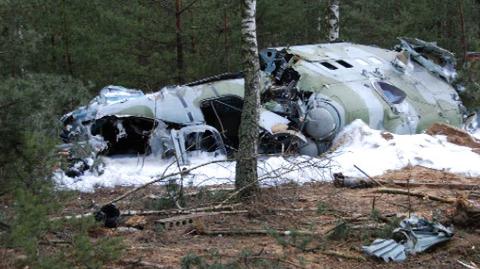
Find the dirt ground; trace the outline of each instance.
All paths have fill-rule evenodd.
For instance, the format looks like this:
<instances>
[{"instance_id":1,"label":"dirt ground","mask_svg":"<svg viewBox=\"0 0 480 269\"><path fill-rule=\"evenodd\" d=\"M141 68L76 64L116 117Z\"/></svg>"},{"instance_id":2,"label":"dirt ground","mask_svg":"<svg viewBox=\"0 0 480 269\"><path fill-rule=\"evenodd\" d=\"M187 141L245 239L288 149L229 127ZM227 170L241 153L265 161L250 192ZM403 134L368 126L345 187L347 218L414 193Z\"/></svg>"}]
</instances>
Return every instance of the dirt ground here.
<instances>
[{"instance_id":1,"label":"dirt ground","mask_svg":"<svg viewBox=\"0 0 480 269\"><path fill-rule=\"evenodd\" d=\"M235 262L244 268L258 268L253 261L264 261L264 268L467 268L458 261L480 264L480 233L473 227L455 227L455 234L452 240L427 252L408 257L407 261L402 263L388 263L363 255L361 245L367 245L380 236L388 239L395 224L388 224L414 213L430 220L434 218L449 226L456 204L434 201L429 199L404 195L376 193L377 188L350 189L336 187L330 183L315 183L301 186L293 184L266 189L251 203L237 204L228 212L211 216L191 217L174 223L172 227L167 223L165 229L155 221L179 215L166 213L173 211L165 211L161 214L142 217L123 216L120 226L132 225L142 226L142 230L121 228L111 229L99 227L89 232L93 238L121 236L127 246L121 259L108 268L180 268L182 259L191 254L199 255L206 264ZM394 182L431 183L475 185L480 178L468 178L417 166L389 172L377 178L383 182ZM95 203L101 204L123 193L129 188L99 189L94 193L78 194L65 211L66 215L84 212ZM160 187L153 186L117 203L120 210L135 209L161 209L162 204L156 200L166 192ZM229 194L203 190L188 189L185 201L187 207L207 207L224 200ZM437 184L433 186L410 186L410 192L421 192L445 198L475 197L476 190L461 190ZM275 231L295 231L289 236L279 235ZM391 188L408 188L387 184Z\"/></svg>"},{"instance_id":2,"label":"dirt ground","mask_svg":"<svg viewBox=\"0 0 480 269\"><path fill-rule=\"evenodd\" d=\"M460 261L476 268L471 262L480 265L480 230L476 230L476 221L466 227L454 225L455 234L451 240L426 252L411 256L403 263L385 262L365 255L361 249L361 245L369 245L375 238L390 238L392 229L397 227L398 221L413 213L430 220L435 219L446 225L451 225L457 204L448 202L462 198L477 201L480 196L476 186L480 178L469 178L419 166L396 170L375 178L385 186L355 189L336 187L331 183L313 183L302 185L290 184L264 189L252 202L244 203L231 199L224 203L232 206L215 215L179 213L175 205L165 203L165 187L157 186L149 187L115 204L121 210L157 210L157 214L142 216L122 216L119 228L104 228L100 224L89 231L92 240L108 237L121 237L126 247L120 259L114 263L108 264L107 268L181 268L189 258L198 257L205 267L183 267L188 268L467 268ZM132 188L97 189L94 193L77 193L67 205L62 215L73 215L91 211L93 205L103 204ZM187 209L214 206L232 196L231 186L218 186L205 189L186 189L183 205ZM444 202L434 201L425 197L378 193L378 189L386 187L407 190L413 193L421 193L444 198ZM11 250L2 249L0 253L1 264L9 264L6 260L21 255ZM156 222L172 217L181 217L164 226ZM225 265L234 264L238 267L207 267L216 263ZM457 186L470 186L468 190L463 190ZM410 185L397 185L408 180ZM290 235L284 235L284 231L290 231ZM126 227L134 226L140 229Z\"/></svg>"}]
</instances>

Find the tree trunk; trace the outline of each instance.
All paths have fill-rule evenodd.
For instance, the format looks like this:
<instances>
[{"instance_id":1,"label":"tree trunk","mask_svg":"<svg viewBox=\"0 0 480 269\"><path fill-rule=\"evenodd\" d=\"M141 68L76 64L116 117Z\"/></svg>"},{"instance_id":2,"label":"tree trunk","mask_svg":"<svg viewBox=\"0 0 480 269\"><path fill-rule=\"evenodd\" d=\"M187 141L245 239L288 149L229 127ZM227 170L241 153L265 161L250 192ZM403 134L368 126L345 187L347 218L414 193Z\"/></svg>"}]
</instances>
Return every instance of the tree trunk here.
<instances>
[{"instance_id":1,"label":"tree trunk","mask_svg":"<svg viewBox=\"0 0 480 269\"><path fill-rule=\"evenodd\" d=\"M242 22L241 24L243 68L245 80L245 87L244 102L239 133L240 145L236 157L236 174L235 183L236 187L240 192L240 196L244 198L250 197L258 190L257 171L257 148L259 131L258 126L260 98L260 87L258 49L257 44L255 16L256 12L256 0L242 0Z\"/></svg>"},{"instance_id":2,"label":"tree trunk","mask_svg":"<svg viewBox=\"0 0 480 269\"><path fill-rule=\"evenodd\" d=\"M339 29L340 27L339 22L339 17L340 13L339 10L340 0L330 0L329 3L327 10L326 20L328 24L328 40L331 42L335 41L339 39Z\"/></svg>"},{"instance_id":3,"label":"tree trunk","mask_svg":"<svg viewBox=\"0 0 480 269\"><path fill-rule=\"evenodd\" d=\"M463 0L458 0L458 9L459 15L461 31L461 42L463 51L462 64L466 63L467 49L466 32L465 27L464 8Z\"/></svg>"},{"instance_id":4,"label":"tree trunk","mask_svg":"<svg viewBox=\"0 0 480 269\"><path fill-rule=\"evenodd\" d=\"M66 16L66 11L65 0L62 0L62 9L63 31L62 35L64 43L64 59L66 68L69 74L73 76L73 69L72 64L73 66L72 59L70 49L70 45L68 24Z\"/></svg>"},{"instance_id":5,"label":"tree trunk","mask_svg":"<svg viewBox=\"0 0 480 269\"><path fill-rule=\"evenodd\" d=\"M226 70L229 71L229 59L228 40L228 21L227 10L228 6L226 2L224 4L224 30L223 28L224 34L224 46L225 60Z\"/></svg>"},{"instance_id":6,"label":"tree trunk","mask_svg":"<svg viewBox=\"0 0 480 269\"><path fill-rule=\"evenodd\" d=\"M185 82L184 73L183 47L182 39L181 24L181 12L182 14L181 5L181 0L176 0L176 11L175 15L176 19L176 43L177 61L176 65L177 73L177 82L178 84L182 84Z\"/></svg>"}]
</instances>

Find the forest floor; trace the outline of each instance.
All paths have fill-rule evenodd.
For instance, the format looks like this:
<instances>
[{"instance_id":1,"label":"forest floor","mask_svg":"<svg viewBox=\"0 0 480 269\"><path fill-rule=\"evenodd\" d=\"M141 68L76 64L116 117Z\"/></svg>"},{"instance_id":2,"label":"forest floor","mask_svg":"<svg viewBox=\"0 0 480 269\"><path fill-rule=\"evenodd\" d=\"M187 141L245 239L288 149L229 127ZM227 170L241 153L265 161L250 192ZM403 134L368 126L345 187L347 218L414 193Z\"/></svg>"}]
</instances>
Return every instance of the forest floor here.
<instances>
[{"instance_id":1,"label":"forest floor","mask_svg":"<svg viewBox=\"0 0 480 269\"><path fill-rule=\"evenodd\" d=\"M104 228L99 225L90 231L91 238L122 237L126 246L121 259L108 267L115 268L178 268L189 263L200 262L207 269L209 264L238 265L244 268L465 268L460 262L480 264L480 231L473 228L463 228L455 226L455 234L451 240L427 252L408 257L404 263L386 262L364 255L361 249L361 245L369 245L375 238L390 238L392 229L398 227L398 221L413 213L429 220L438 219L444 224L450 224L456 204L434 201L429 199L403 195L375 193L378 188L353 189L336 187L331 183L313 183L301 185L288 184L272 188L266 188L250 203L239 204L232 209L237 213L227 213L210 216L192 217L192 224L187 220L166 228L156 225L155 221L177 214L123 217L120 226L130 225L141 226L142 229ZM375 178L383 182L415 179L415 183L442 183L431 186L411 186L410 192L421 192L446 198L472 197L474 190L458 190L441 184L477 184L480 178L468 178L419 166L395 170ZM157 198L165 193L163 187L158 186L143 190L117 203L120 210L164 209L166 205ZM101 188L92 193L79 193L68 205L64 214L81 213L93 203L101 204L125 192L130 188ZM211 186L200 191L189 189L185 193L194 193L185 197L186 207L207 207L225 200L225 191L213 191ZM283 236L276 231L294 231L288 236ZM396 185L390 187L408 189ZM214 267L219 268L238 268L234 267Z\"/></svg>"}]
</instances>

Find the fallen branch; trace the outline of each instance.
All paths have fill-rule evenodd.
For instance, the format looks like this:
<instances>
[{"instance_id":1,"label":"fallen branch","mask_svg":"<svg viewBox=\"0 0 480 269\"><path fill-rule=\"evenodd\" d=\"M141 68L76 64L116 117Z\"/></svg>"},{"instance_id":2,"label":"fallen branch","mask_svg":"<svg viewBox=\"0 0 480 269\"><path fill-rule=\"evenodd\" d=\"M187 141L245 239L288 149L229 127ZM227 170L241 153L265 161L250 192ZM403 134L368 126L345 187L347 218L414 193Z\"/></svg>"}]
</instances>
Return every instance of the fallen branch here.
<instances>
[{"instance_id":1,"label":"fallen branch","mask_svg":"<svg viewBox=\"0 0 480 269\"><path fill-rule=\"evenodd\" d=\"M187 174L192 171L201 167L212 164L216 163L232 161L230 160L215 160L213 161L201 164L191 168L185 169L181 171L165 175L161 175L160 177L153 180L126 192L123 194L105 203L104 205L111 204L119 201L134 193L147 187L153 184L163 181L167 179L175 176Z\"/></svg>"},{"instance_id":2,"label":"fallen branch","mask_svg":"<svg viewBox=\"0 0 480 269\"><path fill-rule=\"evenodd\" d=\"M480 187L478 184L472 184L450 183L437 183L425 182L426 183L419 182L409 182L409 183L401 181L378 181L385 185L392 184L397 185L403 187L407 187L408 184L411 187L419 187L440 188L454 189L461 190L470 190L479 189Z\"/></svg>"},{"instance_id":3,"label":"fallen branch","mask_svg":"<svg viewBox=\"0 0 480 269\"><path fill-rule=\"evenodd\" d=\"M121 211L121 216L125 216L142 215L146 216L151 215L172 215L189 214L202 212L206 212L220 210L233 210L235 206L236 207L240 205L240 203L236 203L236 204L227 205L223 206L215 206L199 208L186 209L166 210L131 210Z\"/></svg>"},{"instance_id":4,"label":"fallen branch","mask_svg":"<svg viewBox=\"0 0 480 269\"><path fill-rule=\"evenodd\" d=\"M307 231L295 231L287 230L283 231L275 230L267 230L261 229L257 230L251 229L253 230L235 230L219 229L214 230L209 230L197 231L197 233L201 235L216 236L222 235L233 236L237 235L244 236L265 235L269 235L276 234L284 236L289 236L293 234L299 235L314 236L323 236L323 233L318 233Z\"/></svg>"},{"instance_id":5,"label":"fallen branch","mask_svg":"<svg viewBox=\"0 0 480 269\"><path fill-rule=\"evenodd\" d=\"M212 192L231 191L232 191L236 188L232 187L218 187L208 188L210 187L204 188L203 187L199 190L189 192L185 192L181 195L184 197L193 197L197 196L204 191ZM159 196L151 194L152 195L145 196L145 198L152 199L152 200L167 199L171 199L171 197L169 196Z\"/></svg>"},{"instance_id":6,"label":"fallen branch","mask_svg":"<svg viewBox=\"0 0 480 269\"><path fill-rule=\"evenodd\" d=\"M140 266L153 268L158 269L162 269L173 268L169 266L165 266L158 264L154 263L140 260L141 259L135 260L125 259L121 262L128 264L135 266L135 267Z\"/></svg>"},{"instance_id":7,"label":"fallen branch","mask_svg":"<svg viewBox=\"0 0 480 269\"><path fill-rule=\"evenodd\" d=\"M246 257L249 259L266 259L274 261L278 261L278 262L293 266L293 267L298 268L305 268L305 266L303 266L294 262L284 259L283 259L276 257L260 256L257 256L253 257Z\"/></svg>"},{"instance_id":8,"label":"fallen branch","mask_svg":"<svg viewBox=\"0 0 480 269\"><path fill-rule=\"evenodd\" d=\"M370 176L365 172L357 166L355 164L354 166L355 168L363 174L371 181L377 185L383 186L382 185L382 184Z\"/></svg>"},{"instance_id":9,"label":"fallen branch","mask_svg":"<svg viewBox=\"0 0 480 269\"><path fill-rule=\"evenodd\" d=\"M238 235L243 236L266 235L270 235L275 234L283 236L297 235L306 236L324 236L335 229L341 225L348 225L344 222L332 228L323 233L300 230L276 230L254 229L233 230L227 229L202 230L196 232L201 235L216 236L222 235L233 236ZM381 224L366 224L364 225L357 225L349 226L350 229L375 229L380 228L385 226Z\"/></svg>"},{"instance_id":10,"label":"fallen branch","mask_svg":"<svg viewBox=\"0 0 480 269\"><path fill-rule=\"evenodd\" d=\"M93 216L93 213L89 212L89 213L74 215L67 216L53 217L49 219L50 221L65 220L75 219L79 219L87 217L89 217Z\"/></svg>"},{"instance_id":11,"label":"fallen branch","mask_svg":"<svg viewBox=\"0 0 480 269\"><path fill-rule=\"evenodd\" d=\"M374 181L370 178L347 177L340 173L335 173L333 182L336 187L361 188L369 188L378 186L383 187L387 185L395 185L403 187L421 187L438 188L442 188L464 190L474 190L480 188L478 184L447 183L423 182L415 182L380 180L376 180Z\"/></svg>"},{"instance_id":12,"label":"fallen branch","mask_svg":"<svg viewBox=\"0 0 480 269\"><path fill-rule=\"evenodd\" d=\"M348 254L336 251L330 250L326 250L328 251L322 251L321 253L325 255L335 256L340 258L351 259L361 261L366 261L366 259L364 256L358 255Z\"/></svg>"},{"instance_id":13,"label":"fallen branch","mask_svg":"<svg viewBox=\"0 0 480 269\"><path fill-rule=\"evenodd\" d=\"M176 209L170 210L129 210L121 211L120 216L128 216L141 215L145 216L154 215L172 215L189 214L201 212L206 212L220 210L232 210L236 207L242 204L239 203L235 203L237 204L233 204L222 206L214 206L198 208L184 209L180 210ZM94 216L92 212L88 213L68 216L55 217L51 218L50 217L50 221L63 220L77 219Z\"/></svg>"},{"instance_id":14,"label":"fallen branch","mask_svg":"<svg viewBox=\"0 0 480 269\"><path fill-rule=\"evenodd\" d=\"M426 198L431 199L429 200L437 201L450 204L455 203L455 199L448 199L437 196L419 192L414 192L401 189L385 188L381 188L376 190L373 192L380 193L394 194L405 195L409 195L425 199Z\"/></svg>"},{"instance_id":15,"label":"fallen branch","mask_svg":"<svg viewBox=\"0 0 480 269\"><path fill-rule=\"evenodd\" d=\"M470 265L466 263L459 260L457 260L458 263L466 268L471 269L478 269L478 267L475 263L471 262L470 262L471 264Z\"/></svg>"}]
</instances>

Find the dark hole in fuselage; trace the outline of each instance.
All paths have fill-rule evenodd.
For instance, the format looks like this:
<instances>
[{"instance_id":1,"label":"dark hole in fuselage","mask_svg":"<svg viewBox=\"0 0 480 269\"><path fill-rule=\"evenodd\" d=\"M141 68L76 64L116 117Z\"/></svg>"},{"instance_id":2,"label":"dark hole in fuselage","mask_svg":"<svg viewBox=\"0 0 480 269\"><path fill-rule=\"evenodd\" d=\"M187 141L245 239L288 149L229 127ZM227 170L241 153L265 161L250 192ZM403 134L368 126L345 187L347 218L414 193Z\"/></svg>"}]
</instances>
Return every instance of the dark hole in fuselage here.
<instances>
[{"instance_id":1,"label":"dark hole in fuselage","mask_svg":"<svg viewBox=\"0 0 480 269\"><path fill-rule=\"evenodd\" d=\"M207 125L213 126L215 128L220 132L229 153L231 152L231 148L237 149L239 142L238 133L243 105L243 100L239 97L231 95L229 96L224 96L203 101L201 105L201 109Z\"/></svg>"},{"instance_id":2,"label":"dark hole in fuselage","mask_svg":"<svg viewBox=\"0 0 480 269\"><path fill-rule=\"evenodd\" d=\"M152 119L137 117L130 117L120 118L113 116L108 116L98 120L92 125L91 130L92 135L101 135L108 144L108 149L103 153L107 155L126 154L147 154L151 152L148 143L150 134L156 125L156 123Z\"/></svg>"}]
</instances>

